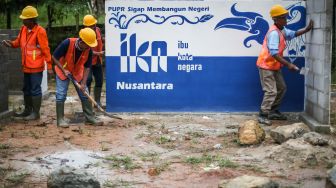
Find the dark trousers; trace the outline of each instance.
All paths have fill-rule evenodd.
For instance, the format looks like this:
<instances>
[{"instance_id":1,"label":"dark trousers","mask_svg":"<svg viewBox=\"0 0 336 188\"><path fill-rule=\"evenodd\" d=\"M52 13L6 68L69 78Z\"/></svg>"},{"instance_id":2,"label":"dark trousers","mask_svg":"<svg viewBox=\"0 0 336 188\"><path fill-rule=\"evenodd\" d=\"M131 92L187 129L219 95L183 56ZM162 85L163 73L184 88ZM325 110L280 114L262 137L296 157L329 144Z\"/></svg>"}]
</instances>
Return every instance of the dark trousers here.
<instances>
[{"instance_id":1,"label":"dark trousers","mask_svg":"<svg viewBox=\"0 0 336 188\"><path fill-rule=\"evenodd\" d=\"M23 91L25 97L26 96L42 96L41 81L42 83L43 73L41 72L37 73L24 73L24 83L22 91Z\"/></svg>"},{"instance_id":2,"label":"dark trousers","mask_svg":"<svg viewBox=\"0 0 336 188\"><path fill-rule=\"evenodd\" d=\"M102 65L99 63L95 64L97 65L92 65L89 75L88 74L87 85L88 89L90 90L90 88L92 80L92 75L94 76L95 82L95 87L100 88L102 87L103 83L103 72Z\"/></svg>"}]
</instances>

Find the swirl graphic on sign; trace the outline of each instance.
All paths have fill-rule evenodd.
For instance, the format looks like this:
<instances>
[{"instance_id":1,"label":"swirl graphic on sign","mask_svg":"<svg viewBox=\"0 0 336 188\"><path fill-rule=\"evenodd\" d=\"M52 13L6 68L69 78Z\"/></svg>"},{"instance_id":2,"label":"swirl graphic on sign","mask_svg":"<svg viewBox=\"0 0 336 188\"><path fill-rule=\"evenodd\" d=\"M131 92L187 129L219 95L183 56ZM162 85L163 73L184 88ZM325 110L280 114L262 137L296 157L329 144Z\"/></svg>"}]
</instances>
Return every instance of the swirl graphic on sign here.
<instances>
[{"instance_id":1,"label":"swirl graphic on sign","mask_svg":"<svg viewBox=\"0 0 336 188\"><path fill-rule=\"evenodd\" d=\"M263 43L264 36L265 36L269 28L267 21L263 19L263 16L257 13L253 12L240 12L236 10L236 4L238 3L234 3L231 8L231 12L235 17L230 18L226 18L222 20L215 26L214 30L225 28L238 29L236 30L246 31L252 34L252 36L247 37L244 41L244 46L248 48L251 47L251 44L248 44L249 41L254 40L261 44Z\"/></svg>"},{"instance_id":2,"label":"swirl graphic on sign","mask_svg":"<svg viewBox=\"0 0 336 188\"><path fill-rule=\"evenodd\" d=\"M182 25L185 23L193 24L202 23L206 22L212 18L213 18L213 15L208 14L200 17L195 17L194 20L191 20L182 15L172 15L165 17L167 16L154 15L154 19L145 14L139 14L134 16L127 20L127 19L126 15L122 14L119 15L120 11L116 13L112 13L112 17L109 20L110 25L111 23L112 25L114 21L115 23L114 27L122 29L127 29L130 23L135 23L137 24L142 23L151 22L155 24L162 24L171 19L170 23L174 25Z\"/></svg>"},{"instance_id":3,"label":"swirl graphic on sign","mask_svg":"<svg viewBox=\"0 0 336 188\"><path fill-rule=\"evenodd\" d=\"M269 28L269 24L263 17L263 16L255 12L241 12L237 11L236 6L237 2L231 6L231 12L235 17L226 18L222 20L215 26L214 30L225 28L229 28L248 32L253 35L248 37L244 40L244 46L248 48L251 47L251 44L248 44L249 41L254 40L261 45L262 45L264 38L267 33ZM304 6L300 2L289 6L287 9L289 11L288 18L288 25L285 27L295 31L305 26L306 10ZM287 42L287 46L288 54L292 62L295 60L297 56L303 56L305 49L303 36L299 36Z\"/></svg>"}]
</instances>

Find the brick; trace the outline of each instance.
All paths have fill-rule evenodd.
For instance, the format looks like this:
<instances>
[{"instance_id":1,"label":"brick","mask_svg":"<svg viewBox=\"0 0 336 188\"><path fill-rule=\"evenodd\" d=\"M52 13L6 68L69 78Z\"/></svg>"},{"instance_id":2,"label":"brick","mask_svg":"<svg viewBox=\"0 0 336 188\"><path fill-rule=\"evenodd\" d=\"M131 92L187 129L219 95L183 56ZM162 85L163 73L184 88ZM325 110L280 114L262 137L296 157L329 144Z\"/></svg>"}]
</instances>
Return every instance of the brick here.
<instances>
[{"instance_id":1,"label":"brick","mask_svg":"<svg viewBox=\"0 0 336 188\"><path fill-rule=\"evenodd\" d=\"M314 8L313 1L314 0L307 0L306 3L307 14L308 14L312 13Z\"/></svg>"},{"instance_id":2,"label":"brick","mask_svg":"<svg viewBox=\"0 0 336 188\"><path fill-rule=\"evenodd\" d=\"M318 103L317 98L317 91L313 89L309 88L308 87L307 94L307 100L308 100L315 105L316 104Z\"/></svg>"},{"instance_id":3,"label":"brick","mask_svg":"<svg viewBox=\"0 0 336 188\"><path fill-rule=\"evenodd\" d=\"M332 40L332 36L331 33L333 33L329 30L331 29L323 31L325 32L324 37L325 46L326 45L330 45Z\"/></svg>"},{"instance_id":4,"label":"brick","mask_svg":"<svg viewBox=\"0 0 336 188\"><path fill-rule=\"evenodd\" d=\"M315 60L312 65L313 69L312 70L314 74L322 75L324 70L324 62L320 60Z\"/></svg>"},{"instance_id":5,"label":"brick","mask_svg":"<svg viewBox=\"0 0 336 188\"><path fill-rule=\"evenodd\" d=\"M313 2L314 12L317 13L325 12L326 11L325 0L314 0Z\"/></svg>"},{"instance_id":6,"label":"brick","mask_svg":"<svg viewBox=\"0 0 336 188\"><path fill-rule=\"evenodd\" d=\"M328 84L327 81L329 79L328 76L324 75L319 75L315 74L314 79L314 88L322 92L329 91L330 81Z\"/></svg>"},{"instance_id":7,"label":"brick","mask_svg":"<svg viewBox=\"0 0 336 188\"><path fill-rule=\"evenodd\" d=\"M313 110L314 110L313 115L314 113L313 117L319 122L323 124L329 124L329 110L322 108L318 106L315 106Z\"/></svg>"},{"instance_id":8,"label":"brick","mask_svg":"<svg viewBox=\"0 0 336 188\"><path fill-rule=\"evenodd\" d=\"M310 55L312 59L317 60L319 57L320 50L322 45L318 45L316 44L314 45L315 44L311 45L311 51Z\"/></svg>"},{"instance_id":9,"label":"brick","mask_svg":"<svg viewBox=\"0 0 336 188\"><path fill-rule=\"evenodd\" d=\"M320 45L324 44L324 31L321 29L314 29L311 33L311 40L312 44L315 44Z\"/></svg>"},{"instance_id":10,"label":"brick","mask_svg":"<svg viewBox=\"0 0 336 188\"><path fill-rule=\"evenodd\" d=\"M306 83L306 86L313 87L314 85L314 74L308 74L306 77L306 81L305 79ZM309 91L308 89L307 92Z\"/></svg>"},{"instance_id":11,"label":"brick","mask_svg":"<svg viewBox=\"0 0 336 188\"><path fill-rule=\"evenodd\" d=\"M308 20L312 19L314 23L314 29L320 29L321 27L321 22L325 21L323 20L322 19L322 15L323 15L325 14L317 13L313 13L312 15L311 13L310 19L306 19ZM308 21L307 23L309 23Z\"/></svg>"},{"instance_id":12,"label":"brick","mask_svg":"<svg viewBox=\"0 0 336 188\"><path fill-rule=\"evenodd\" d=\"M308 115L312 116L314 111L314 104L307 100L305 100L305 111Z\"/></svg>"},{"instance_id":13,"label":"brick","mask_svg":"<svg viewBox=\"0 0 336 188\"><path fill-rule=\"evenodd\" d=\"M328 109L329 109L330 100L329 93L319 92L318 93L318 104L321 108Z\"/></svg>"}]
</instances>

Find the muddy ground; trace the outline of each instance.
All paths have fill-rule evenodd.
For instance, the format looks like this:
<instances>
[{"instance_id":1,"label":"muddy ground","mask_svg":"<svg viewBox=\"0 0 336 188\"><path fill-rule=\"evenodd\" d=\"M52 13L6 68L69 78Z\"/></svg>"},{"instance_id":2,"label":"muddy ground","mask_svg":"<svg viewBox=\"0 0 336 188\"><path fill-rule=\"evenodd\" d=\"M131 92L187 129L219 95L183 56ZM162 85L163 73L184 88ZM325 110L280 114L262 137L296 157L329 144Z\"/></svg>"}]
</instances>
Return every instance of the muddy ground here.
<instances>
[{"instance_id":1,"label":"muddy ground","mask_svg":"<svg viewBox=\"0 0 336 188\"><path fill-rule=\"evenodd\" d=\"M98 113L98 117L105 121L105 126L99 127L89 126L82 123L81 105L72 86L70 88L65 113L73 124L69 129L56 128L56 119L54 89L50 87L50 95L43 103L41 111L41 120L28 122L18 121L11 119L1 123L0 130L0 187L46 187L46 180L51 171L61 166L68 165L90 172L100 181L103 187L217 187L220 180L229 179L246 174L251 175L268 177L279 183L281 187L299 187L320 188L325 186L326 171L335 164L334 158L330 160L329 156L335 156L335 151L329 146L313 146L315 150L325 155L318 159L317 165L300 161L300 152L282 152L281 145L275 143L269 135L269 131L279 126L291 124L299 121L298 114L291 114L288 121L274 121L273 126L265 127L266 133L266 140L259 145L247 146L240 145L237 136L237 131L240 124L247 120L256 119L256 114L191 114L187 113L179 114L118 114L123 120L116 120L105 117ZM20 97L16 96L11 96L10 108L18 109ZM336 138L331 135L323 135L334 142Z\"/></svg>"}]
</instances>

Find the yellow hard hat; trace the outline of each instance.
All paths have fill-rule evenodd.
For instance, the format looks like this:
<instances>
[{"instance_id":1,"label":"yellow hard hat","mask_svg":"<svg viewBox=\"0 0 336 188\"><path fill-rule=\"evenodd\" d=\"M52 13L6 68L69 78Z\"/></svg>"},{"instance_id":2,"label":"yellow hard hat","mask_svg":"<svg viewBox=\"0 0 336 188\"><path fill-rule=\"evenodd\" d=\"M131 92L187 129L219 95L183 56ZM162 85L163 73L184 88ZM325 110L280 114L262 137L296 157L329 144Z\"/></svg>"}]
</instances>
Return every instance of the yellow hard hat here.
<instances>
[{"instance_id":1,"label":"yellow hard hat","mask_svg":"<svg viewBox=\"0 0 336 188\"><path fill-rule=\"evenodd\" d=\"M283 15L288 13L288 9L287 11L283 6L279 5L275 5L271 8L270 13L270 14L272 18L275 17Z\"/></svg>"},{"instance_id":2,"label":"yellow hard hat","mask_svg":"<svg viewBox=\"0 0 336 188\"><path fill-rule=\"evenodd\" d=\"M38 17L38 13L36 8L32 6L26 6L22 11L21 15L18 17L21 19L27 19L34 18Z\"/></svg>"},{"instance_id":3,"label":"yellow hard hat","mask_svg":"<svg viewBox=\"0 0 336 188\"><path fill-rule=\"evenodd\" d=\"M91 26L97 23L97 20L93 17L95 16L90 15L86 15L85 17L84 15L83 21L83 25L86 26Z\"/></svg>"},{"instance_id":4,"label":"yellow hard hat","mask_svg":"<svg viewBox=\"0 0 336 188\"><path fill-rule=\"evenodd\" d=\"M79 33L80 38L89 46L91 47L95 47L97 46L96 33L90 28L83 28L85 29L81 29Z\"/></svg>"}]
</instances>

